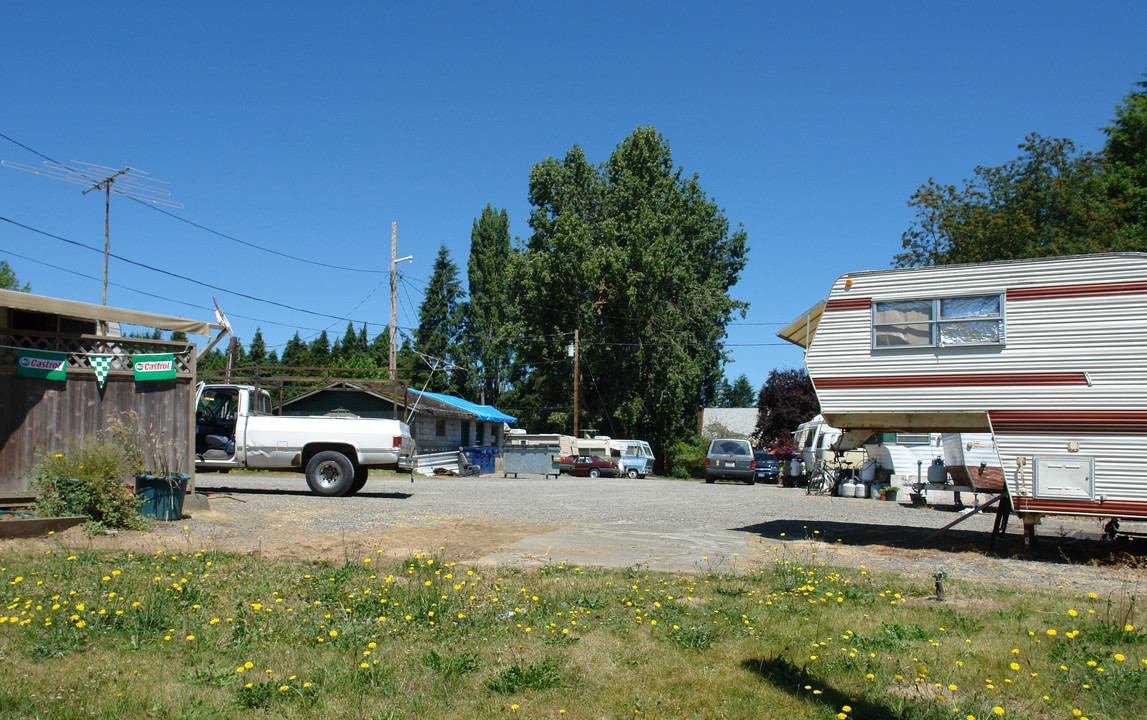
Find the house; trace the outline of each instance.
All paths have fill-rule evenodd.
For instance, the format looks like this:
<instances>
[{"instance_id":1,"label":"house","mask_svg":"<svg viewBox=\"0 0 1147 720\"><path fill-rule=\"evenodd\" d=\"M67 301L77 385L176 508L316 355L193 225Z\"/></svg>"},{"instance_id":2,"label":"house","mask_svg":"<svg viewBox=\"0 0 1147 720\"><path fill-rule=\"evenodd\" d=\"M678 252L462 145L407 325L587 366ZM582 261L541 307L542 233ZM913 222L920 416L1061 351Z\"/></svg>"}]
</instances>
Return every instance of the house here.
<instances>
[{"instance_id":1,"label":"house","mask_svg":"<svg viewBox=\"0 0 1147 720\"><path fill-rule=\"evenodd\" d=\"M1147 338L1147 253L1115 253L848 273L835 281L827 298L777 334L805 348L805 362L827 423L845 431L844 448L853 446L874 432L991 433L1004 474L1003 491L1033 538L1035 526L1044 514L1067 514L1114 518L1147 518Z\"/></svg>"},{"instance_id":2,"label":"house","mask_svg":"<svg viewBox=\"0 0 1147 720\"><path fill-rule=\"evenodd\" d=\"M707 438L720 437L729 437L748 438L754 433L758 418L758 407L749 408L699 408L697 433Z\"/></svg>"},{"instance_id":3,"label":"house","mask_svg":"<svg viewBox=\"0 0 1147 720\"><path fill-rule=\"evenodd\" d=\"M207 336L221 327L212 323L64 300L0 289L0 493L15 495L28 492L30 476L39 453L62 451L72 441L83 439L106 429L109 419L133 412L144 430L171 441L168 460L172 470L192 474L196 357L193 343L123 337L117 334L120 323ZM145 367L163 368L161 372L145 371Z\"/></svg>"},{"instance_id":4,"label":"house","mask_svg":"<svg viewBox=\"0 0 1147 720\"><path fill-rule=\"evenodd\" d=\"M460 447L501 447L505 425L517 420L491 406L478 404L456 397L437 393L409 390L398 399L399 417L408 423L420 454L455 451ZM336 414L360 417L392 417L396 414L392 388L365 382L341 380L317 388L283 401L278 407L280 413L286 415L319 415Z\"/></svg>"}]
</instances>

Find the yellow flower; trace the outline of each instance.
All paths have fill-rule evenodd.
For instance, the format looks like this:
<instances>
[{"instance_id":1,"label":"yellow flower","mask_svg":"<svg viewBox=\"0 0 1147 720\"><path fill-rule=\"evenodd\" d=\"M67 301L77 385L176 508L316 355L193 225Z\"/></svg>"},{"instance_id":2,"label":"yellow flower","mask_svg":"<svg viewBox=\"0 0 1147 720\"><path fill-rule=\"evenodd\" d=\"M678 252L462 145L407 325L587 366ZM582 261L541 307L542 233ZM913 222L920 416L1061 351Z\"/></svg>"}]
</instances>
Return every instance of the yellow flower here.
<instances>
[{"instance_id":1,"label":"yellow flower","mask_svg":"<svg viewBox=\"0 0 1147 720\"><path fill-rule=\"evenodd\" d=\"M1017 663L1013 662L1010 664L1010 668L1014 671L1018 671L1020 669L1020 665Z\"/></svg>"},{"instance_id":2,"label":"yellow flower","mask_svg":"<svg viewBox=\"0 0 1147 720\"><path fill-rule=\"evenodd\" d=\"M993 709L993 713L999 716L1001 716L1005 713L1003 708L999 706L995 706Z\"/></svg>"},{"instance_id":3,"label":"yellow flower","mask_svg":"<svg viewBox=\"0 0 1147 720\"><path fill-rule=\"evenodd\" d=\"M1115 653L1114 657L1117 661L1122 662L1125 660L1125 656L1119 653Z\"/></svg>"},{"instance_id":4,"label":"yellow flower","mask_svg":"<svg viewBox=\"0 0 1147 720\"><path fill-rule=\"evenodd\" d=\"M1135 627L1131 624L1126 624L1124 627L1124 631L1129 633L1134 631Z\"/></svg>"},{"instance_id":5,"label":"yellow flower","mask_svg":"<svg viewBox=\"0 0 1147 720\"><path fill-rule=\"evenodd\" d=\"M1054 629L1048 629L1045 633L1050 636L1055 636L1058 632Z\"/></svg>"},{"instance_id":6,"label":"yellow flower","mask_svg":"<svg viewBox=\"0 0 1147 720\"><path fill-rule=\"evenodd\" d=\"M519 705L515 703L511 705L511 709L516 710L519 708Z\"/></svg>"}]
</instances>

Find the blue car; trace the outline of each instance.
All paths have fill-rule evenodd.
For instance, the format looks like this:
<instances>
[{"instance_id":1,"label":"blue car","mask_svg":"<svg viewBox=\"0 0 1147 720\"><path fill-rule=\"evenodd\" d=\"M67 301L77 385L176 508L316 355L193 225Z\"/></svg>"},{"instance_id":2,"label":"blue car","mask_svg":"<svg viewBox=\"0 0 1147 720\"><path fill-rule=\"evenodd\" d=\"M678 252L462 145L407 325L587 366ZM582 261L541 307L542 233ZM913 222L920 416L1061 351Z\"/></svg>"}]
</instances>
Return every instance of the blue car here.
<instances>
[{"instance_id":1,"label":"blue car","mask_svg":"<svg viewBox=\"0 0 1147 720\"><path fill-rule=\"evenodd\" d=\"M755 480L759 483L764 482L775 483L779 482L780 470L779 460L774 456L766 452L758 451L755 454Z\"/></svg>"}]
</instances>

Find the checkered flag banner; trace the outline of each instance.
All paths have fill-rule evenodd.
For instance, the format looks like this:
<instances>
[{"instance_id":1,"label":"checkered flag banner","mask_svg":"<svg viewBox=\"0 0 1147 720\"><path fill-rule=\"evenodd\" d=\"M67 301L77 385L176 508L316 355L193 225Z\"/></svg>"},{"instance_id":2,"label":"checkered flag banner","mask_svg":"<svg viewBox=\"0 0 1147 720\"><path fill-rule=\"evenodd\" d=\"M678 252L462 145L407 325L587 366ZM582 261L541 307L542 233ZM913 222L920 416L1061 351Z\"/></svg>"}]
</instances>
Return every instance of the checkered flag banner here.
<instances>
[{"instance_id":1,"label":"checkered flag banner","mask_svg":"<svg viewBox=\"0 0 1147 720\"><path fill-rule=\"evenodd\" d=\"M103 389L114 355L105 355L89 354L88 359L91 366L96 375L98 388Z\"/></svg>"}]
</instances>

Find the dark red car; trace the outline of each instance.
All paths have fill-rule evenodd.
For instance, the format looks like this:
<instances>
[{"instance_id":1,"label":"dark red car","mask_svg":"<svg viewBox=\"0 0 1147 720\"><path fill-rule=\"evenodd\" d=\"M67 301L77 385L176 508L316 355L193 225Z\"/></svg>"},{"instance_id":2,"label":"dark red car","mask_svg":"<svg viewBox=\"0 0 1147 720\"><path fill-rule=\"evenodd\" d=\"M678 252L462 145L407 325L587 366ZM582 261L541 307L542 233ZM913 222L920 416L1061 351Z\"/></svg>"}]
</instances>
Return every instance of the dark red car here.
<instances>
[{"instance_id":1,"label":"dark red car","mask_svg":"<svg viewBox=\"0 0 1147 720\"><path fill-rule=\"evenodd\" d=\"M570 475L595 478L600 476L615 477L619 475L618 466L611 461L593 455L589 456L579 456L573 459L572 465L568 471Z\"/></svg>"}]
</instances>

